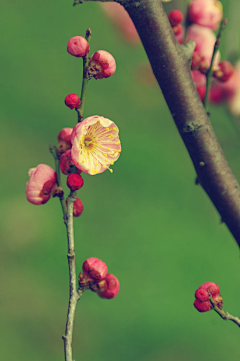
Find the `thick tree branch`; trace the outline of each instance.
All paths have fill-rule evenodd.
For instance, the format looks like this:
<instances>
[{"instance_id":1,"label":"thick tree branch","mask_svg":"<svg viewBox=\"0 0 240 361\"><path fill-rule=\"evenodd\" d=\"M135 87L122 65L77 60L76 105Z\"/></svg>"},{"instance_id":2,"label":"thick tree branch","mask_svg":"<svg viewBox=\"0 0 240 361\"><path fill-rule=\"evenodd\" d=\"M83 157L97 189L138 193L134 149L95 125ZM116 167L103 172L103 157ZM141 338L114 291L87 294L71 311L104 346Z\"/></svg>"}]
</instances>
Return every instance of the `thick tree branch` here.
<instances>
[{"instance_id":1,"label":"thick tree branch","mask_svg":"<svg viewBox=\"0 0 240 361\"><path fill-rule=\"evenodd\" d=\"M124 1L124 5L132 19L137 29L151 64L153 71L162 91L180 134L187 148L196 170L199 181L219 212L223 221L224 221L240 246L240 190L239 185L230 168L226 160L191 78L190 71L190 57L184 45L179 45L176 40L163 7L162 3L158 0L141 0L139 1Z\"/></svg>"},{"instance_id":2,"label":"thick tree branch","mask_svg":"<svg viewBox=\"0 0 240 361\"><path fill-rule=\"evenodd\" d=\"M198 178L202 186L219 212L222 220L227 225L240 247L240 187L228 164L214 132L205 110L192 81L190 73L191 56L194 49L194 45L191 41L187 46L178 44L174 35L161 1L157 0L118 0L125 8L132 19L139 34L155 75L172 115L181 136L186 146L197 173ZM82 2L92 0L82 0Z\"/></svg>"}]
</instances>

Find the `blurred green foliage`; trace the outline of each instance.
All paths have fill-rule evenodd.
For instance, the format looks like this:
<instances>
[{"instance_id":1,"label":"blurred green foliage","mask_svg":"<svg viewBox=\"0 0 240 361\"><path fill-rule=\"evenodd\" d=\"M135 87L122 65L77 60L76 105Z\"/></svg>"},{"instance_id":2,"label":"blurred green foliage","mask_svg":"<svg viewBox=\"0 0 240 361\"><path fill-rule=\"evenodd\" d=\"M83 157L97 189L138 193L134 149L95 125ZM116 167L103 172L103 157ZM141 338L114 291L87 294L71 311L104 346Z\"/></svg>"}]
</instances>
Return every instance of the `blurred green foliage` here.
<instances>
[{"instance_id":1,"label":"blurred green foliage","mask_svg":"<svg viewBox=\"0 0 240 361\"><path fill-rule=\"evenodd\" d=\"M3 0L1 7L1 22L3 29L1 40L2 57L1 132L2 161L1 194L1 318L1 359L25 361L64 360L62 337L65 327L68 299L68 277L66 233L58 200L54 199L45 205L37 207L26 202L25 193L28 169L40 163L54 164L48 149L49 144L56 144L57 133L64 127L74 127L78 115L63 104L67 93L80 93L82 64L80 59L71 57L66 50L67 41L74 35L83 35L89 26L92 30L91 52L103 49L113 53L117 62L117 72L112 78L89 82L85 116L97 114L110 118L119 126L123 152L113 168L115 173L106 172L96 176L84 175L85 186L78 192L85 206L84 214L75 220L75 235L77 270L81 272L81 265L86 258L94 256L104 260L112 273L119 278L121 286L119 295L113 300L103 300L90 291L86 292L78 305L75 322L73 349L74 359L88 361L132 360L147 361L219 360L236 359L239 352L239 331L234 324L222 320L213 311L202 315L193 308L194 293L198 286L207 281L219 283L225 304L225 310L235 315L240 315L239 302L240 295L239 280L240 263L238 247L200 186L195 186L195 173L189 157L174 125L158 86L142 84L136 76L136 68L147 61L143 48L127 45L115 28L106 20L97 3L86 3L73 8L70 0L36 2L28 0L19 2ZM239 138L224 107L212 108L211 120L231 164L239 179Z\"/></svg>"}]
</instances>

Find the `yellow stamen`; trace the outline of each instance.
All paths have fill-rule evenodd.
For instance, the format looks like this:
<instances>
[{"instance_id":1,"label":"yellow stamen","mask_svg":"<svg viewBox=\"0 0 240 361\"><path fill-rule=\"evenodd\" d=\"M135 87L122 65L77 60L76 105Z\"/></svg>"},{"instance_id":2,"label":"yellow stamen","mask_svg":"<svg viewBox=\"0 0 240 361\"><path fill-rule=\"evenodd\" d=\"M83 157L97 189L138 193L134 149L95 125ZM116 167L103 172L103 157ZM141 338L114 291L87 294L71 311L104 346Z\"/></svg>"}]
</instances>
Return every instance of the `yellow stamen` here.
<instances>
[{"instance_id":1,"label":"yellow stamen","mask_svg":"<svg viewBox=\"0 0 240 361\"><path fill-rule=\"evenodd\" d=\"M112 174L113 172L113 170L109 168L109 170Z\"/></svg>"},{"instance_id":2,"label":"yellow stamen","mask_svg":"<svg viewBox=\"0 0 240 361\"><path fill-rule=\"evenodd\" d=\"M121 141L119 141L115 142L116 145L121 143L119 142Z\"/></svg>"},{"instance_id":3,"label":"yellow stamen","mask_svg":"<svg viewBox=\"0 0 240 361\"><path fill-rule=\"evenodd\" d=\"M111 160L110 165L113 165L115 163L112 161Z\"/></svg>"}]
</instances>

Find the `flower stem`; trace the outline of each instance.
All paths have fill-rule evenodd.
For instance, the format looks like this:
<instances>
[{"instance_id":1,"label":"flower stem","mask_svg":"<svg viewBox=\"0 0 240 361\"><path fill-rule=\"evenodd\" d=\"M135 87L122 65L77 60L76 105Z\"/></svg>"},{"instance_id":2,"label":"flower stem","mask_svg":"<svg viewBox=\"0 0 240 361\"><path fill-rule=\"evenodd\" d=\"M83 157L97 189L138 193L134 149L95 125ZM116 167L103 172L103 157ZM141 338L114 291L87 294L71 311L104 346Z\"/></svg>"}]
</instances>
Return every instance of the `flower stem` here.
<instances>
[{"instance_id":1,"label":"flower stem","mask_svg":"<svg viewBox=\"0 0 240 361\"><path fill-rule=\"evenodd\" d=\"M209 296L209 299L214 311L219 314L220 317L225 320L230 320L232 321L240 327L240 319L238 317L230 315L228 312L226 312L218 307L216 305L210 293L211 292L208 292Z\"/></svg>"},{"instance_id":2,"label":"flower stem","mask_svg":"<svg viewBox=\"0 0 240 361\"><path fill-rule=\"evenodd\" d=\"M87 73L89 58L88 54L86 54L83 58L83 71L82 86L80 100L81 98L81 104L79 108L77 109L76 109L78 113L78 122L81 122L83 119L84 110L86 95L89 78L87 77ZM92 34L90 28L88 28L86 32L86 36L85 37L89 44Z\"/></svg>"},{"instance_id":3,"label":"flower stem","mask_svg":"<svg viewBox=\"0 0 240 361\"><path fill-rule=\"evenodd\" d=\"M57 184L60 188L61 186L61 179L60 174L61 176L60 169L60 162L58 157L57 152L56 146L51 146L50 145L49 150L53 157L55 162L55 170L57 174ZM66 217L67 210L64 198L64 196L60 196L62 197L59 197L60 202L64 218Z\"/></svg>"},{"instance_id":4,"label":"flower stem","mask_svg":"<svg viewBox=\"0 0 240 361\"><path fill-rule=\"evenodd\" d=\"M213 73L214 59L217 52L219 48L222 31L224 30L227 24L227 18L224 18L221 22L219 30L216 41L214 45L213 54L212 53L211 63L209 68L206 74L206 91L204 99L204 106L206 110L207 111L209 103L209 96L211 84L212 77Z\"/></svg>"},{"instance_id":5,"label":"flower stem","mask_svg":"<svg viewBox=\"0 0 240 361\"><path fill-rule=\"evenodd\" d=\"M65 333L62 337L64 341L64 345L65 361L72 361L72 344L73 328L76 306L78 301L82 295L82 291L80 290L77 291L76 278L75 252L74 247L74 242L73 219L73 205L76 199L75 197L75 193L71 192L67 199L67 214L65 218L65 224L67 229L68 247L68 253L67 258L68 256L69 278L70 282L69 301L66 326Z\"/></svg>"}]
</instances>

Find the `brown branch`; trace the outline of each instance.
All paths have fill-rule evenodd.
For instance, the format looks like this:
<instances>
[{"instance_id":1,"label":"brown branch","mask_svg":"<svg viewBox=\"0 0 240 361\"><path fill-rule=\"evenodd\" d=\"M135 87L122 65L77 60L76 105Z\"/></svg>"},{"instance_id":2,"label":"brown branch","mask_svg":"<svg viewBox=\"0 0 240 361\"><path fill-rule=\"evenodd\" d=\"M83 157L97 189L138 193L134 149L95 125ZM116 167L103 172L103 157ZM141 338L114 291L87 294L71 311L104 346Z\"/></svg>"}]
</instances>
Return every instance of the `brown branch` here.
<instances>
[{"instance_id":1,"label":"brown branch","mask_svg":"<svg viewBox=\"0 0 240 361\"><path fill-rule=\"evenodd\" d=\"M180 134L187 148L196 170L199 181L219 212L222 220L224 221L240 246L240 187L227 162L208 118L205 110L194 85L191 78L190 71L191 55L190 46L179 45L176 40L163 7L162 3L158 0L142 0L137 2L129 1L125 2L125 7L132 19L137 29L147 54L156 78L159 84Z\"/></svg>"},{"instance_id":2,"label":"brown branch","mask_svg":"<svg viewBox=\"0 0 240 361\"><path fill-rule=\"evenodd\" d=\"M187 46L178 44L174 35L161 1L157 0L118 0L125 8L132 19L139 34L155 75L172 115L181 136L186 146L193 163L196 170L198 179L204 189L219 212L222 220L228 227L240 247L240 187L229 166L214 132L205 110L191 78L190 71L191 58L195 46L194 42L189 42ZM92 0L81 0L78 2L90 1Z\"/></svg>"},{"instance_id":3,"label":"brown branch","mask_svg":"<svg viewBox=\"0 0 240 361\"><path fill-rule=\"evenodd\" d=\"M125 7L132 19L137 29L153 69L156 78L159 84L180 134L187 148L196 170L199 181L219 212L223 221L224 221L240 246L240 190L239 185L232 172L227 162L191 78L190 71L191 53L189 50L189 46L179 45L176 40L161 2L157 0L142 0L139 2L129 2L125 3Z\"/></svg>"}]
</instances>

